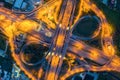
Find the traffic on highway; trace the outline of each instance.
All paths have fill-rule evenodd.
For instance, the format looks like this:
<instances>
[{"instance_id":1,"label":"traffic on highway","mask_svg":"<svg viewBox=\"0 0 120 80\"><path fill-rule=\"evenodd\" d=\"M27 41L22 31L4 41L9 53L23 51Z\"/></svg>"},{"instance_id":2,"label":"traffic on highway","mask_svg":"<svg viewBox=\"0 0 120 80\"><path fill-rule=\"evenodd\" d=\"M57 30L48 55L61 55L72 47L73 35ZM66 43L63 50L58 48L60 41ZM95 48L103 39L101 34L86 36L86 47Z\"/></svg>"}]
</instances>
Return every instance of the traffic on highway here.
<instances>
[{"instance_id":1,"label":"traffic on highway","mask_svg":"<svg viewBox=\"0 0 120 80\"><path fill-rule=\"evenodd\" d=\"M97 72L102 71L115 71L120 72L120 62L119 64L120 58L116 55L115 48L113 42L111 27L106 18L103 12L93 3L89 0L83 0L79 1L75 0L50 0L44 4L42 4L36 9L31 12L13 12L3 7L0 7L0 30L4 35L10 46L11 54L13 58L16 63L20 68L30 79L35 80L65 80L70 77L78 73L86 71L93 71ZM93 11L95 15L95 16L99 17L97 19L99 24L98 27L92 36L88 37L82 37L72 34L73 31L76 27L78 23L84 19L90 18L91 17L89 14L85 16L83 16L83 11L88 12L89 10ZM32 44L32 43L41 45L48 48L48 51L46 51L44 57L37 62L35 63L30 63L26 61L25 60L24 53L25 55L24 50L27 46L28 45ZM78 59L81 63L83 61L86 63L78 65L74 65L74 67L66 67L69 69L66 71L63 70L63 66L64 60L69 57L68 56L74 59L74 60ZM99 36L100 37L100 41L102 49L97 48L90 45L85 42L94 39L98 37ZM45 26L40 27L40 22L43 22ZM77 12L77 16L76 14L77 7L79 9ZM96 65L91 64L95 62ZM89 58L89 61L85 60ZM92 63L89 63L90 60ZM38 51L33 51L36 52ZM68 64L71 65L73 64ZM33 67L32 69L30 68ZM63 71L64 73L61 72Z\"/></svg>"}]
</instances>

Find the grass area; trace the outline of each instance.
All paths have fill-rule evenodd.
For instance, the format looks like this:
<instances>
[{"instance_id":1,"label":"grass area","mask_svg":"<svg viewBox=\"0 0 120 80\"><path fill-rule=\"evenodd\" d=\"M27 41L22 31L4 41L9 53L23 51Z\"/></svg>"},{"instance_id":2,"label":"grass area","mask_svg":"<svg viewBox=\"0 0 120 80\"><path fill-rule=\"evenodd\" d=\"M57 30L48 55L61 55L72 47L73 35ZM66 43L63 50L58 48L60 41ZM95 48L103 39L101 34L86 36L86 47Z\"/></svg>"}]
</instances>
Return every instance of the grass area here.
<instances>
[{"instance_id":1,"label":"grass area","mask_svg":"<svg viewBox=\"0 0 120 80\"><path fill-rule=\"evenodd\" d=\"M99 75L98 80L117 80L115 79L106 73L104 72L100 72Z\"/></svg>"},{"instance_id":2,"label":"grass area","mask_svg":"<svg viewBox=\"0 0 120 80\"><path fill-rule=\"evenodd\" d=\"M93 18L92 17L90 18L84 19L78 23L78 24L74 30L73 29L73 34L78 35L76 36L81 36L88 37L92 35L95 30L96 30L98 26L98 22Z\"/></svg>"},{"instance_id":3,"label":"grass area","mask_svg":"<svg viewBox=\"0 0 120 80\"><path fill-rule=\"evenodd\" d=\"M39 61L45 57L45 54L44 54L47 50L48 52L48 48L44 47L43 46L39 44L34 44L36 43L32 44L34 43L31 44L26 46L26 47L23 52L24 52L24 57L26 61L31 63L35 63Z\"/></svg>"}]
</instances>

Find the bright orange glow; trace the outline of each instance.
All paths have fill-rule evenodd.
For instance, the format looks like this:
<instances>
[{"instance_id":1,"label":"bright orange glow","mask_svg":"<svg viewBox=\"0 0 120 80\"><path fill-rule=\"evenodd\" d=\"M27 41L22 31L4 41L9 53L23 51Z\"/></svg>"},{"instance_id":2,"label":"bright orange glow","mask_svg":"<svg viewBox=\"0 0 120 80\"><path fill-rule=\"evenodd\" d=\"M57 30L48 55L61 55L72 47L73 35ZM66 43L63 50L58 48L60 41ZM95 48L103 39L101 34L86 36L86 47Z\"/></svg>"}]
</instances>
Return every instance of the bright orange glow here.
<instances>
[{"instance_id":1,"label":"bright orange glow","mask_svg":"<svg viewBox=\"0 0 120 80\"><path fill-rule=\"evenodd\" d=\"M51 71L49 72L46 80L54 80L55 76L56 75L54 71L55 71L58 64L59 64L59 60L60 60L59 56L55 56L57 55L53 56L52 60L51 61L51 68L50 66L51 70L50 68ZM55 68L55 69L54 70L54 68Z\"/></svg>"},{"instance_id":2,"label":"bright orange glow","mask_svg":"<svg viewBox=\"0 0 120 80\"><path fill-rule=\"evenodd\" d=\"M21 30L22 31L27 32L37 29L38 25L37 23L31 20L24 20L21 22L19 22L19 26L18 24L17 29Z\"/></svg>"},{"instance_id":3,"label":"bright orange glow","mask_svg":"<svg viewBox=\"0 0 120 80\"><path fill-rule=\"evenodd\" d=\"M81 50L84 48L85 48L85 46L79 42L74 42L73 45L77 48Z\"/></svg>"},{"instance_id":4,"label":"bright orange glow","mask_svg":"<svg viewBox=\"0 0 120 80\"><path fill-rule=\"evenodd\" d=\"M79 40L71 40L71 43L69 47L68 45L68 49L71 49L71 52L67 51L67 55L72 58L75 59L82 56L84 56L80 59L83 60L85 59L83 57L87 58L99 63L105 63L105 65L101 67L88 65L85 65L85 67L78 67L74 69L69 69L67 73L61 77L61 80L64 80L70 76L76 73L82 72L87 70L90 71L112 71L112 70L120 72L120 58L116 57L115 54L116 53L114 47L112 37L112 30L110 24L108 23L104 14L94 3L90 2L90 0L81 0L81 2L79 6L79 9L78 14L74 20L74 23L76 23L83 14L83 12L88 13L88 11L92 10L100 19L101 21L101 35L102 51L87 45L81 41ZM52 58L50 62L50 69L47 78L47 80L54 80L54 79L57 74L55 74L59 62L63 56L62 55L58 56L57 54L61 52L62 49L65 42L66 34L65 30L70 27L67 25L69 25L73 6L73 4L72 0L68 0L66 8L64 13L63 18L61 22L58 22L58 16L60 11L63 0L50 0L49 2L44 5L36 12L35 13L35 18L46 23L47 25L47 29L51 29L55 30L56 28L56 23L58 26L58 23L62 26L58 27L61 29L58 34L57 37L54 49L52 50L56 51L55 54L53 51L52 54ZM23 32L24 33L31 33L38 28L39 24L39 23L29 19L21 20L25 18L25 15L22 15L18 17L8 10L3 8L0 8L0 29L3 29L3 33L8 37L8 42L9 40L10 47L12 54L12 56L22 71L24 71L27 76L33 80L38 80L36 79L42 77L43 73L44 72L42 68L39 69L37 78L33 75L30 71L26 69L24 64L20 61L19 54L18 56L15 52L15 48L14 39L15 35L19 35L20 34L19 30ZM42 41L44 41L45 37L42 37L45 35L39 34L32 34L32 36L27 36L27 41L34 41L37 43L39 43L40 39ZM82 55L77 56L74 54L72 53L80 54ZM95 32L94 35L96 35L99 33ZM59 52L57 51L55 50L59 50L57 49L61 50ZM106 58L107 56L107 59L103 59ZM49 47L49 45L46 46ZM72 50L72 48L73 49L73 53Z\"/></svg>"},{"instance_id":5,"label":"bright orange glow","mask_svg":"<svg viewBox=\"0 0 120 80\"><path fill-rule=\"evenodd\" d=\"M76 56L71 53L67 53L67 57L68 56L74 59L77 58Z\"/></svg>"},{"instance_id":6,"label":"bright orange glow","mask_svg":"<svg viewBox=\"0 0 120 80\"><path fill-rule=\"evenodd\" d=\"M12 24L12 21L8 20L4 17L3 18L3 14L1 17L0 24L2 28L5 28ZM6 23L6 24L5 25L5 23Z\"/></svg>"},{"instance_id":7,"label":"bright orange glow","mask_svg":"<svg viewBox=\"0 0 120 80\"><path fill-rule=\"evenodd\" d=\"M91 53L89 55L90 57L96 60L98 60L99 56L97 52L98 51L92 50L91 49Z\"/></svg>"},{"instance_id":8,"label":"bright orange glow","mask_svg":"<svg viewBox=\"0 0 120 80\"><path fill-rule=\"evenodd\" d=\"M57 56L53 56L52 63L51 62L52 67L56 67L59 62L59 59L61 59Z\"/></svg>"},{"instance_id":9,"label":"bright orange glow","mask_svg":"<svg viewBox=\"0 0 120 80\"><path fill-rule=\"evenodd\" d=\"M38 74L38 79L41 79L43 73L43 69L41 67Z\"/></svg>"},{"instance_id":10,"label":"bright orange glow","mask_svg":"<svg viewBox=\"0 0 120 80\"><path fill-rule=\"evenodd\" d=\"M48 76L47 80L54 80L55 74L54 72L51 72Z\"/></svg>"},{"instance_id":11,"label":"bright orange glow","mask_svg":"<svg viewBox=\"0 0 120 80\"><path fill-rule=\"evenodd\" d=\"M59 0L56 5L56 8L54 12L54 19L57 24L58 24L58 15L61 7L62 1L63 0Z\"/></svg>"},{"instance_id":12,"label":"bright orange glow","mask_svg":"<svg viewBox=\"0 0 120 80\"><path fill-rule=\"evenodd\" d=\"M82 14L83 6L83 0L81 0L79 7L79 12L77 13L79 13L76 17L75 21L73 22L76 23L78 21Z\"/></svg>"},{"instance_id":13,"label":"bright orange glow","mask_svg":"<svg viewBox=\"0 0 120 80\"><path fill-rule=\"evenodd\" d=\"M62 35L58 35L57 43L56 41L57 46L61 47L63 45L64 41L64 36Z\"/></svg>"},{"instance_id":14,"label":"bright orange glow","mask_svg":"<svg viewBox=\"0 0 120 80\"><path fill-rule=\"evenodd\" d=\"M5 20L6 17L4 15L0 15L0 20Z\"/></svg>"},{"instance_id":15,"label":"bright orange glow","mask_svg":"<svg viewBox=\"0 0 120 80\"><path fill-rule=\"evenodd\" d=\"M52 1L48 1L50 2L45 4L47 5L45 5L41 8L39 10L36 15L36 18L43 21L44 22L46 22L49 26L46 27L54 29L56 28L56 24L57 22L58 24L57 17L58 19L58 15L60 8L60 6L62 2L62 0L54 0L56 1L50 0ZM54 20L55 22L55 23L53 22ZM53 2L54 2L54 3L53 4Z\"/></svg>"}]
</instances>

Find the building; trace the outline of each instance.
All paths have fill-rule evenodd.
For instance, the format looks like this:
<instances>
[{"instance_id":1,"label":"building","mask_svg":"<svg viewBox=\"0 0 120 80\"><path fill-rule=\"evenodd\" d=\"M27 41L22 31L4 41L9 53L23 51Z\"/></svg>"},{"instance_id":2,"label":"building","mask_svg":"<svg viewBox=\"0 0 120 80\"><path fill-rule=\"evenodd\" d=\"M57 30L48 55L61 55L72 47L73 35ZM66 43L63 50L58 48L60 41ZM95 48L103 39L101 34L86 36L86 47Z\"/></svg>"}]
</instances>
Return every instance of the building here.
<instances>
[{"instance_id":1,"label":"building","mask_svg":"<svg viewBox=\"0 0 120 80\"><path fill-rule=\"evenodd\" d=\"M11 79L14 80L29 80L29 78L22 72L21 71L19 67L14 63L13 66Z\"/></svg>"},{"instance_id":2,"label":"building","mask_svg":"<svg viewBox=\"0 0 120 80\"><path fill-rule=\"evenodd\" d=\"M110 8L117 11L120 11L120 0L101 0L103 4L104 4Z\"/></svg>"},{"instance_id":3,"label":"building","mask_svg":"<svg viewBox=\"0 0 120 80\"><path fill-rule=\"evenodd\" d=\"M41 0L0 0L0 2L3 2L4 3L4 7L15 10L16 11L27 11L25 12L29 11L28 12L33 10L35 8L41 3Z\"/></svg>"},{"instance_id":4,"label":"building","mask_svg":"<svg viewBox=\"0 0 120 80\"><path fill-rule=\"evenodd\" d=\"M20 76L20 72L21 70L15 65L17 64L13 64L12 74L11 78L16 79L18 79Z\"/></svg>"},{"instance_id":5,"label":"building","mask_svg":"<svg viewBox=\"0 0 120 80\"><path fill-rule=\"evenodd\" d=\"M37 7L40 3L40 0L15 0L13 5L13 9L17 10L26 11L32 11L35 7L36 9L36 5Z\"/></svg>"},{"instance_id":6,"label":"building","mask_svg":"<svg viewBox=\"0 0 120 80\"><path fill-rule=\"evenodd\" d=\"M108 5L108 0L102 0L102 2L103 4Z\"/></svg>"},{"instance_id":7,"label":"building","mask_svg":"<svg viewBox=\"0 0 120 80\"><path fill-rule=\"evenodd\" d=\"M21 8L23 4L23 0L15 0L14 5L13 3L13 8L17 9L21 9Z\"/></svg>"}]
</instances>

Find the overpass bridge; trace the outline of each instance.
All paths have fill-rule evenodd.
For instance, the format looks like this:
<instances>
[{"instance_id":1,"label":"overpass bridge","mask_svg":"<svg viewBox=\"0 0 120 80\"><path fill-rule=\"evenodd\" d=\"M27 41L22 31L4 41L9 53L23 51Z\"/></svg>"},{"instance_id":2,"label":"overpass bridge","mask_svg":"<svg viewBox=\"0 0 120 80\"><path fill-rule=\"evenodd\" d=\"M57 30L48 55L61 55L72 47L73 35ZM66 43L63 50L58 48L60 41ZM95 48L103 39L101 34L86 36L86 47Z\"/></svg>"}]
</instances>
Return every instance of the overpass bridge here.
<instances>
[{"instance_id":1,"label":"overpass bridge","mask_svg":"<svg viewBox=\"0 0 120 80\"><path fill-rule=\"evenodd\" d=\"M82 72L87 70L92 71L116 71L120 72L119 69L120 66L119 61L120 60L114 53L114 48L112 40L112 36L109 29L109 25L103 13L98 9L96 5L88 0L80 0L83 2L80 5L86 4L87 6L85 7L89 8L88 7L93 11L94 11L97 16L100 17L101 25L101 30L102 32L101 37L101 41L103 50L100 50L90 46L81 41L79 37L75 38L75 35L71 35L72 28L74 28L75 26L72 27L73 23L75 9L77 4L76 0L63 0L59 15L58 23L55 30L52 31L48 28L49 29L47 30L52 32L52 34L56 34L50 37L46 36L44 31L42 32L38 32L32 29L31 31L24 31L24 29L21 29L21 32L22 31L30 35L31 36L27 36L27 43L34 41L37 43L41 44L44 46L50 47L49 48L49 53L46 58L48 61L50 65L46 71L45 76L45 80L57 80L59 77L59 75L63 61L63 59L65 56L66 55L72 54L73 55L77 58L78 57L87 58L103 66L96 66L83 64L82 67L80 66L77 67L68 72L60 78L62 79L60 80L64 80L68 77L75 74L76 73ZM3 33L8 36L9 36L8 39L9 42L11 47L12 55L14 59L19 66L28 76L30 78L33 80L40 80L43 75L41 74L45 72L44 71L41 66L38 71L38 75L36 76L32 74L28 68L26 68L24 64L21 60L20 54L16 54L15 51L16 47L15 49L16 44L14 42L14 36L16 36L16 34L12 35L13 34L14 33L11 33L12 29L14 31L13 27L14 26L10 26L10 32L9 31L8 32L9 28L5 28L4 25L2 25L2 21L6 20L7 19L12 21L9 23L20 21L24 20L22 19L24 18L20 18L10 11L5 9L6 8L0 8L0 26L2 29L3 30L11 35L5 34L7 33ZM18 26L16 26L14 28L18 29ZM42 10L42 8L44 9L43 7L39 8ZM8 18L3 18L3 17L7 17ZM82 9L82 7L79 8ZM34 14L34 12L31 13ZM31 22L34 23L34 22L35 21ZM7 23L3 23L4 24L6 24ZM60 0L55 0L58 1ZM52 5L51 3L50 6Z\"/></svg>"}]
</instances>

